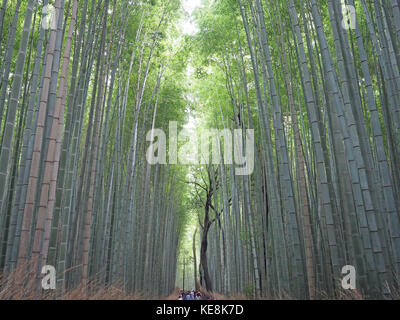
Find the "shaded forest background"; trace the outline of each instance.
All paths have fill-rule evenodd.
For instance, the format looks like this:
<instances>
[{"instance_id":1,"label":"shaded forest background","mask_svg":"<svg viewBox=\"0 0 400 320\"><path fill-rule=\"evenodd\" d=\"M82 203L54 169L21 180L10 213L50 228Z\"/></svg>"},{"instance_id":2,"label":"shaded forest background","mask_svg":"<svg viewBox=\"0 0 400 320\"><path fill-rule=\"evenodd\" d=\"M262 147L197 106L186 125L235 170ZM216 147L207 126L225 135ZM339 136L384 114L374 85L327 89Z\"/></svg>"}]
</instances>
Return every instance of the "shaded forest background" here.
<instances>
[{"instance_id":1,"label":"shaded forest background","mask_svg":"<svg viewBox=\"0 0 400 320\"><path fill-rule=\"evenodd\" d=\"M228 296L243 295L251 299L266 298L333 299L348 298L398 298L400 269L400 0L203 0L191 5L189 1L167 0L136 1L120 0L2 0L0 10L0 298L60 298L77 291L80 298L97 297L112 287L125 296L166 297L181 285L184 264L189 284ZM148 130L158 128L168 132L170 120L196 135L211 128L255 130L254 173L243 177L235 174L236 164L224 164L224 152L219 153L220 163L207 165L150 164L146 159ZM349 264L356 268L357 290L347 291L341 287L342 267ZM40 286L44 264L56 267L56 290L44 291ZM221 150L226 143L222 137L215 137Z\"/></svg>"}]
</instances>

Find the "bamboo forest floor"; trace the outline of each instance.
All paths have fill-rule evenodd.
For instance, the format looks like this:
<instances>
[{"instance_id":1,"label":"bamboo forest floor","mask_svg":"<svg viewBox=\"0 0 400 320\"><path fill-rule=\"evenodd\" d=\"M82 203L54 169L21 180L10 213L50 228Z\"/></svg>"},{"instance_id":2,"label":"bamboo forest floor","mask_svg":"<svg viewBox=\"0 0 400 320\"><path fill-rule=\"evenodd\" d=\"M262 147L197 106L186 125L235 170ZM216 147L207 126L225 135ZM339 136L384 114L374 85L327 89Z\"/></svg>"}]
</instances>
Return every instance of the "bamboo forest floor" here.
<instances>
[{"instance_id":1,"label":"bamboo forest floor","mask_svg":"<svg viewBox=\"0 0 400 320\"><path fill-rule=\"evenodd\" d=\"M106 287L98 284L96 280L88 281L88 284L81 283L71 290L66 290L62 292L55 290L46 291L44 290L38 290L37 281L37 274L31 267L29 272L27 267L17 269L11 272L4 278L0 278L0 300L101 300L178 300L181 289L177 287L167 296L153 297L143 293L127 293L122 288L124 287L122 283L115 283ZM199 290L203 297L209 297L213 300L248 300L249 298L239 293L228 296L215 292L210 292L200 285ZM341 291L338 295L337 300L364 300L364 297L356 290L352 291ZM280 296L268 297L260 297L259 300L293 300L297 299L288 294L284 294ZM319 292L320 300L330 300L330 297L325 293ZM390 298L394 300L400 300L400 295L394 292Z\"/></svg>"}]
</instances>

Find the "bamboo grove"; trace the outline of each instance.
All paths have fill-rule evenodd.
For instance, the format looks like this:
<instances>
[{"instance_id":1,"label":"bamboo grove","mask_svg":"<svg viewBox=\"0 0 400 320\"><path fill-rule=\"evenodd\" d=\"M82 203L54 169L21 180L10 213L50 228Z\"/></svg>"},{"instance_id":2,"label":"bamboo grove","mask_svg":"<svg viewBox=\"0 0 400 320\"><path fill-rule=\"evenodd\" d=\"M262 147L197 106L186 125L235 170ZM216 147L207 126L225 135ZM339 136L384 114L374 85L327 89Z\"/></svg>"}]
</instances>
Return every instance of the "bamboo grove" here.
<instances>
[{"instance_id":1,"label":"bamboo grove","mask_svg":"<svg viewBox=\"0 0 400 320\"><path fill-rule=\"evenodd\" d=\"M35 282L35 297L41 297L42 266L54 266L56 271L56 289L51 297L59 297L81 285L88 294L96 287L118 286L125 293L139 292L148 298L167 296L176 287L181 255L191 255L195 284L227 296L242 294L250 298L337 299L358 296L369 299L398 297L400 287L400 0L202 0L190 17L199 28L192 34L185 32L180 21L185 15L179 0L130 1L126 0L1 0L0 14L0 293L7 285L6 277L19 270L33 270L34 279L23 277L17 281L20 289ZM169 121L176 121L181 129L188 121L189 115L197 119L196 133L213 128L241 131L254 130L254 169L250 175L236 175L237 164L227 161L223 148L228 142L218 135L219 164L152 164L148 162L149 130L159 128L167 132ZM356 291L342 288L342 267L351 265L356 269ZM195 231L189 245L184 237L191 225ZM247 150L252 147L244 137L238 147Z\"/></svg>"},{"instance_id":2,"label":"bamboo grove","mask_svg":"<svg viewBox=\"0 0 400 320\"><path fill-rule=\"evenodd\" d=\"M203 236L201 246L207 249L200 266L201 281L208 289L227 294L244 293L251 297L342 298L349 293L341 287L342 269L345 265L354 266L357 273L357 290L364 298L384 298L397 297L399 281L399 153L399 104L400 22L399 1L323 1L313 0L263 0L212 1L198 14L199 30L195 40L196 78L198 93L209 97L205 104L218 106L203 114L211 124L227 128L256 129L255 169L252 176L235 176L233 166L208 166L195 181L194 205L200 210L199 221ZM347 21L346 10L351 6L355 9L355 21Z\"/></svg>"},{"instance_id":3,"label":"bamboo grove","mask_svg":"<svg viewBox=\"0 0 400 320\"><path fill-rule=\"evenodd\" d=\"M175 268L182 209L177 199L182 191L174 181L179 175L173 167L149 166L145 160L145 140L141 138L160 119L179 118L180 96L181 87L164 80L168 76L167 63L173 64L178 62L163 56L162 46L168 25L178 7L176 3L161 4L111 0L39 2L35 0L3 1L1 9L1 130L2 134L0 186L1 200L0 239L1 245L0 266L4 274L33 261L39 277L43 265L53 265L57 272L57 295L82 283L106 286L119 283L126 292L146 292L150 297L168 294L175 286ZM177 113L167 114L166 106L174 95Z\"/></svg>"}]
</instances>

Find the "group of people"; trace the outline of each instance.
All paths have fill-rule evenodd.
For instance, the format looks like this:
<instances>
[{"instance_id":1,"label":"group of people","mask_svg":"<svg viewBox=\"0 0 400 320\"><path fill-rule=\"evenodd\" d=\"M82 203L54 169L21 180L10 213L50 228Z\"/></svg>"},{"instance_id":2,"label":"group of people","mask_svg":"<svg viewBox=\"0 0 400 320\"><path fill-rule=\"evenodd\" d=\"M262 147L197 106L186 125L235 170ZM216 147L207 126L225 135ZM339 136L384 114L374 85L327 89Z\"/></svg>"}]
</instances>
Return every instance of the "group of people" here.
<instances>
[{"instance_id":1,"label":"group of people","mask_svg":"<svg viewBox=\"0 0 400 320\"><path fill-rule=\"evenodd\" d=\"M178 300L203 300L207 298L205 297L203 297L199 290L195 291L192 289L189 291L187 291L181 290L179 296Z\"/></svg>"}]
</instances>

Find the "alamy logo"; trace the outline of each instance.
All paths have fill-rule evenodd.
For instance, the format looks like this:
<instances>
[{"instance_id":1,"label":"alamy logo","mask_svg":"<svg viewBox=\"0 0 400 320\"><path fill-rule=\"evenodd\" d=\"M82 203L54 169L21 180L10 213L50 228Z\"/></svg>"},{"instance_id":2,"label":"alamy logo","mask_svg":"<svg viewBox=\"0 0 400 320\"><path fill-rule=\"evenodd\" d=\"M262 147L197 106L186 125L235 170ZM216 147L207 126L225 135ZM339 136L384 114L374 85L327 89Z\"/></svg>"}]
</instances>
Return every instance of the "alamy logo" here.
<instances>
[{"instance_id":1,"label":"alamy logo","mask_svg":"<svg viewBox=\"0 0 400 320\"><path fill-rule=\"evenodd\" d=\"M252 175L254 168L254 129L243 130L239 129L232 130L224 129L210 129L202 132L197 135L190 130L184 128L178 133L177 126L177 122L171 121L169 124L169 139L168 158L169 164L184 164L188 165L213 164L218 164L222 163L230 165L235 164L235 175ZM160 129L151 129L146 136L146 140L151 143L146 153L146 158L149 164L166 164L167 146L167 141L165 132Z\"/></svg>"},{"instance_id":2,"label":"alamy logo","mask_svg":"<svg viewBox=\"0 0 400 320\"><path fill-rule=\"evenodd\" d=\"M52 290L56 289L56 271L54 266L48 265L46 265L42 267L41 273L46 275L43 278L41 283L44 290Z\"/></svg>"},{"instance_id":3,"label":"alamy logo","mask_svg":"<svg viewBox=\"0 0 400 320\"><path fill-rule=\"evenodd\" d=\"M56 11L54 6L50 4L48 4L44 6L42 12L43 16L42 21L42 27L44 30L48 30L50 29L54 30L57 28L56 21Z\"/></svg>"},{"instance_id":4,"label":"alamy logo","mask_svg":"<svg viewBox=\"0 0 400 320\"><path fill-rule=\"evenodd\" d=\"M341 284L342 284L342 288L346 290L349 289L353 290L356 289L356 270L354 266L350 265L344 265L341 271L342 274L346 274L343 278Z\"/></svg>"},{"instance_id":5,"label":"alamy logo","mask_svg":"<svg viewBox=\"0 0 400 320\"><path fill-rule=\"evenodd\" d=\"M342 15L343 13L342 27L347 30L352 29L353 31L356 27L356 12L355 7L351 5L347 5L342 2Z\"/></svg>"}]
</instances>

